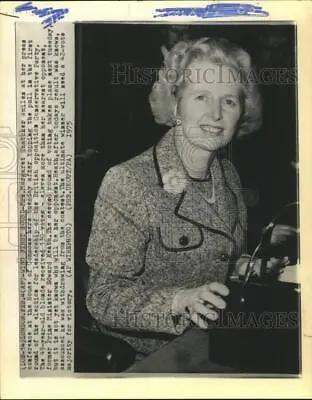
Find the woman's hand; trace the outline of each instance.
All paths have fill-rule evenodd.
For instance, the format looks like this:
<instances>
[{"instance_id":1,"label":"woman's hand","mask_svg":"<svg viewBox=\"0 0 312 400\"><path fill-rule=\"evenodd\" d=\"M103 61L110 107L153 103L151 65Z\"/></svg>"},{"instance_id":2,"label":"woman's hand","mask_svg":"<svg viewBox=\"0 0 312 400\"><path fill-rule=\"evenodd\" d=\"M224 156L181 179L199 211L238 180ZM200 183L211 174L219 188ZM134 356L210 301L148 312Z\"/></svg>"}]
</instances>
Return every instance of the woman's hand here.
<instances>
[{"instance_id":1,"label":"woman's hand","mask_svg":"<svg viewBox=\"0 0 312 400\"><path fill-rule=\"evenodd\" d=\"M221 296L227 296L229 293L229 289L221 283L214 282L195 288L182 290L177 293L173 301L172 307L173 313L180 315L186 312L191 321L201 328L204 329L208 328L208 324L207 320L216 320L219 316L218 310L224 309L226 306L226 302Z\"/></svg>"}]
</instances>

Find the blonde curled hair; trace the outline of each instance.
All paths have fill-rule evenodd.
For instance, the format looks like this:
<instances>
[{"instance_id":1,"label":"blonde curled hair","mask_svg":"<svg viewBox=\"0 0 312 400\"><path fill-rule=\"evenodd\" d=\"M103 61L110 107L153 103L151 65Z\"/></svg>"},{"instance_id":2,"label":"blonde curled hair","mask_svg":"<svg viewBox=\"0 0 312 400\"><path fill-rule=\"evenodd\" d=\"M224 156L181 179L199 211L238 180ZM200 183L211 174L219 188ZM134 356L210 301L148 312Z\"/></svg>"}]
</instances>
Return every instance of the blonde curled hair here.
<instances>
[{"instance_id":1,"label":"blonde curled hair","mask_svg":"<svg viewBox=\"0 0 312 400\"><path fill-rule=\"evenodd\" d=\"M237 137L251 133L260 128L262 120L262 111L260 95L256 84L248 79L253 72L250 55L245 50L223 38L202 38L198 40L181 41L175 44L171 50L169 51L162 47L162 51L164 58L164 63L158 74L158 80L154 83L149 98L150 106L156 122L170 126L174 126L176 117L176 99L177 93L183 85L185 76L184 72L194 59L207 59L213 63L218 64L226 65L241 73L243 92L243 111L237 131Z\"/></svg>"}]
</instances>

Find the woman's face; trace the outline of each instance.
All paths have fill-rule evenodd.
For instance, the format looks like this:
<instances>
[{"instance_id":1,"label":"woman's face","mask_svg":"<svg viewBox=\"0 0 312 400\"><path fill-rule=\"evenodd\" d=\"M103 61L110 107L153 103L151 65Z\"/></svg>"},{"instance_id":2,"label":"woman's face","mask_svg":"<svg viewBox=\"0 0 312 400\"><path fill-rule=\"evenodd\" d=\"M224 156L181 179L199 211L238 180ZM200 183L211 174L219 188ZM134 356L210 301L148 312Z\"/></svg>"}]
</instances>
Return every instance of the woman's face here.
<instances>
[{"instance_id":1,"label":"woman's face","mask_svg":"<svg viewBox=\"0 0 312 400\"><path fill-rule=\"evenodd\" d=\"M181 91L181 95L178 104L178 115L182 122L183 134L187 140L197 147L210 151L215 151L227 145L232 139L242 112L242 104L241 100L242 88L238 83L227 83L220 73L222 67L222 74L225 78L229 76L229 67L224 65L220 66L204 60L192 62L189 66L190 75L185 86Z\"/></svg>"}]
</instances>

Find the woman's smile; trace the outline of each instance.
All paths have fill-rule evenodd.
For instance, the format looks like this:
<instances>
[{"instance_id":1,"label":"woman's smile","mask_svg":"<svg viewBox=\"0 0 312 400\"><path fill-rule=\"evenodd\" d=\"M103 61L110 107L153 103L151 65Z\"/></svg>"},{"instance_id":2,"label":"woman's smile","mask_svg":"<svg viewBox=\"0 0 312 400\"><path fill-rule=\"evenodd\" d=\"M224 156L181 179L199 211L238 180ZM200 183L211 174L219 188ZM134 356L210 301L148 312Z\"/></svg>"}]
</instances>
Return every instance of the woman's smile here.
<instances>
[{"instance_id":1,"label":"woman's smile","mask_svg":"<svg viewBox=\"0 0 312 400\"><path fill-rule=\"evenodd\" d=\"M214 126L209 124L200 124L200 127L204 133L207 133L216 136L221 135L224 129L221 127Z\"/></svg>"}]
</instances>

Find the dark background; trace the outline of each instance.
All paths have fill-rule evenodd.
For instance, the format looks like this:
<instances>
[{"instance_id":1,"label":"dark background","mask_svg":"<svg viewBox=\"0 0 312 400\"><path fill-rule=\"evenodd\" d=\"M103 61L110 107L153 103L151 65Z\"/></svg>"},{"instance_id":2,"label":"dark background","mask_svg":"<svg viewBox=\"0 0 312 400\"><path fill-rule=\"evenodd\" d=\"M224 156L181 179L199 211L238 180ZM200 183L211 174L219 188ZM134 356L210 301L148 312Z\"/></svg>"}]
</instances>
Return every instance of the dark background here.
<instances>
[{"instance_id":1,"label":"dark background","mask_svg":"<svg viewBox=\"0 0 312 400\"><path fill-rule=\"evenodd\" d=\"M209 24L193 25L145 24L76 24L76 159L75 182L75 249L76 271L76 323L87 323L88 314L84 312L84 284L87 279L88 270L84 258L93 215L93 204L101 181L108 168L140 153L158 141L169 127L155 124L149 107L148 98L153 82L138 85L112 84L113 74L112 63L131 63L134 67L159 68L163 62L160 46L164 44L168 48L181 39L194 38L205 36L214 37L223 37L239 44L249 52L258 68L296 68L296 27L290 24L240 25ZM249 221L248 246L250 252L259 239L262 227L267 224L283 205L297 199L297 178L295 170L290 163L297 160L297 132L296 85L285 85L271 84L261 86L264 110L262 127L259 131L231 144L227 150L240 175L245 190Z\"/></svg>"}]
</instances>

